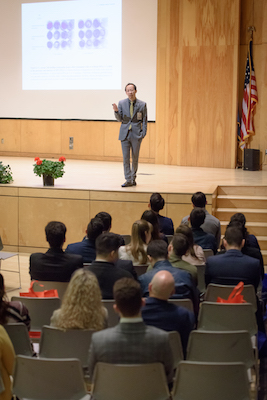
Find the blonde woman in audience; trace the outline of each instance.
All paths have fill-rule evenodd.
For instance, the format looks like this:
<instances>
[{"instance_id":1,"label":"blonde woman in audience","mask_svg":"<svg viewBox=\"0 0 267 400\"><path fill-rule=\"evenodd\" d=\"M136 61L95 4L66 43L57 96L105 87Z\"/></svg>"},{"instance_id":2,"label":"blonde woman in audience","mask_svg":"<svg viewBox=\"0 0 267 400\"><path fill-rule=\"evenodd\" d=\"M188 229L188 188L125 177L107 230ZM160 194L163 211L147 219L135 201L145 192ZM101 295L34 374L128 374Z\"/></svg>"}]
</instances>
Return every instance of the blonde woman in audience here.
<instances>
[{"instance_id":1,"label":"blonde woman in audience","mask_svg":"<svg viewBox=\"0 0 267 400\"><path fill-rule=\"evenodd\" d=\"M187 239L189 244L189 248L188 252L184 255L182 256L182 260L183 260L193 265L201 265L205 264L205 258L203 250L199 245L195 244L194 243L192 230L191 229L188 225L182 224L176 229L176 233L180 233L186 236Z\"/></svg>"},{"instance_id":2,"label":"blonde woman in audience","mask_svg":"<svg viewBox=\"0 0 267 400\"><path fill-rule=\"evenodd\" d=\"M2 400L11 400L12 398L11 381L10 376L12 376L15 359L15 354L13 346L11 341L6 331L3 326L0 326L0 375L2 379L0 398Z\"/></svg>"},{"instance_id":3,"label":"blonde woman in audience","mask_svg":"<svg viewBox=\"0 0 267 400\"><path fill-rule=\"evenodd\" d=\"M83 269L78 269L73 275L68 286L62 302L61 308L55 311L54 312L51 318L51 325L63 329L85 329L100 330L107 327L107 310L102 306L101 299L101 293L96 276L92 273Z\"/></svg>"},{"instance_id":4,"label":"blonde woman in audience","mask_svg":"<svg viewBox=\"0 0 267 400\"><path fill-rule=\"evenodd\" d=\"M129 245L119 247L119 258L125 260L131 260L133 263L133 265L140 265L148 263L146 249L147 251L147 244L150 242L153 229L153 226L147 221L143 220L139 220L134 222L132 226L131 241Z\"/></svg>"}]
</instances>

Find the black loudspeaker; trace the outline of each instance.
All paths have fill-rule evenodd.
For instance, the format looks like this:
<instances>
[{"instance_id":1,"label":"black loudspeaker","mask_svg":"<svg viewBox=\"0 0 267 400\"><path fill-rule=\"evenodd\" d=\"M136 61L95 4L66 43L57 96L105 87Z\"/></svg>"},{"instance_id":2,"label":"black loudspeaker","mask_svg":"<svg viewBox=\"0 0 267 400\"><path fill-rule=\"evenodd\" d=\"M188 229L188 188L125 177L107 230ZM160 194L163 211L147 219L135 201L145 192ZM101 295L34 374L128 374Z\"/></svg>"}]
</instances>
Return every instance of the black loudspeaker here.
<instances>
[{"instance_id":1,"label":"black loudspeaker","mask_svg":"<svg viewBox=\"0 0 267 400\"><path fill-rule=\"evenodd\" d=\"M254 171L258 171L260 168L260 150L252 149L244 149L244 165L243 169L245 170Z\"/></svg>"}]
</instances>

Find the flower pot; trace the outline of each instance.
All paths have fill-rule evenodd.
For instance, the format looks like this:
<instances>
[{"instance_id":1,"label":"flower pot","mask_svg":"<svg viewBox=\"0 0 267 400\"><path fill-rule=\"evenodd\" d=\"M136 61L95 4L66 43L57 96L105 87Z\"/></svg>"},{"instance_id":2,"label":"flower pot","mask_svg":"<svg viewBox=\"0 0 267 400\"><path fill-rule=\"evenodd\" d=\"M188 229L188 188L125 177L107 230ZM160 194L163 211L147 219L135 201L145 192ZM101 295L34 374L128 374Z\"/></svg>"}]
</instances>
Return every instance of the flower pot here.
<instances>
[{"instance_id":1,"label":"flower pot","mask_svg":"<svg viewBox=\"0 0 267 400\"><path fill-rule=\"evenodd\" d=\"M45 174L41 175L43 176L43 186L54 186L54 178L52 176Z\"/></svg>"}]
</instances>

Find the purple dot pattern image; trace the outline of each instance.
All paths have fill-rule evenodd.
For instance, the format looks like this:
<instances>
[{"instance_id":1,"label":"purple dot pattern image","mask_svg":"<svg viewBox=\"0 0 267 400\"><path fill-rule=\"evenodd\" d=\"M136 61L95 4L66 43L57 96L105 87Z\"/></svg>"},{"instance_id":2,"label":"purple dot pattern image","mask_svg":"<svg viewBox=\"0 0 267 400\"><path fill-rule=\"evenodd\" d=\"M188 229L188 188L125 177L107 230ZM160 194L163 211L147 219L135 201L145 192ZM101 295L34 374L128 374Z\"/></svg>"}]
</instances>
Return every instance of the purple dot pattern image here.
<instances>
[{"instance_id":1,"label":"purple dot pattern image","mask_svg":"<svg viewBox=\"0 0 267 400\"><path fill-rule=\"evenodd\" d=\"M105 38L106 34L105 28L102 20L98 18L96 18L94 19L79 20L78 25L79 30L78 35L80 40L79 43L80 48L100 48Z\"/></svg>"},{"instance_id":2,"label":"purple dot pattern image","mask_svg":"<svg viewBox=\"0 0 267 400\"><path fill-rule=\"evenodd\" d=\"M47 42L47 49L63 49L70 48L72 44L73 40L73 32L75 24L74 23L74 19L67 19L60 21L59 20L53 21L48 21L46 25L47 27L47 36L46 34Z\"/></svg>"}]
</instances>

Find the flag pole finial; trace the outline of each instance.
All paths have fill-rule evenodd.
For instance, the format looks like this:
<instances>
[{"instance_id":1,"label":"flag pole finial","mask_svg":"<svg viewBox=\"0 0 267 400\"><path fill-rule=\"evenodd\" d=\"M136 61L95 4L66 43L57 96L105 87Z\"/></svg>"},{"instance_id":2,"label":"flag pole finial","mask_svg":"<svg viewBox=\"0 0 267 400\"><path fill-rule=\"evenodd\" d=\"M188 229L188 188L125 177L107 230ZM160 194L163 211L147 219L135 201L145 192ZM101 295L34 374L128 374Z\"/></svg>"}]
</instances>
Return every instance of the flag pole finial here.
<instances>
[{"instance_id":1,"label":"flag pole finial","mask_svg":"<svg viewBox=\"0 0 267 400\"><path fill-rule=\"evenodd\" d=\"M253 32L257 30L256 29L254 26L250 26L247 28L248 32L250 32L251 39L253 39Z\"/></svg>"}]
</instances>

